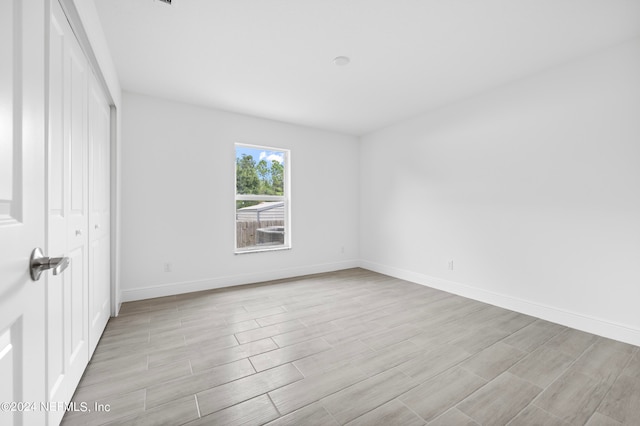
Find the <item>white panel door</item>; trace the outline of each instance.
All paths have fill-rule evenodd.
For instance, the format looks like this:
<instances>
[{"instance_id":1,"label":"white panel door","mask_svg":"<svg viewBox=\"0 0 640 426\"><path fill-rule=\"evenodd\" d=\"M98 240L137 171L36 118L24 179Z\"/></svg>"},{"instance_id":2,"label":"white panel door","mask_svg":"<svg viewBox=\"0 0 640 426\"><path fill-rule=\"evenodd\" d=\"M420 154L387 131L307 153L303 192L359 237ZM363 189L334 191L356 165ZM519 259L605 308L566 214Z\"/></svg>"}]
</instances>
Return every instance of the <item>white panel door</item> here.
<instances>
[{"instance_id":1,"label":"white panel door","mask_svg":"<svg viewBox=\"0 0 640 426\"><path fill-rule=\"evenodd\" d=\"M44 412L32 404L46 401L44 389L45 339L44 293L47 273L37 282L31 281L28 267L30 254L35 247L43 247L45 238L45 162L44 158L45 124L45 62L44 35L45 9L43 0L0 0L0 402L9 403L0 410L0 425L41 425L44 421ZM36 411L23 411L31 407Z\"/></svg>"},{"instance_id":2,"label":"white panel door","mask_svg":"<svg viewBox=\"0 0 640 426\"><path fill-rule=\"evenodd\" d=\"M91 355L95 349L110 316L110 160L110 106L104 95L101 87L94 75L90 73L89 80L89 98L88 102L89 112L89 347Z\"/></svg>"},{"instance_id":3,"label":"white panel door","mask_svg":"<svg viewBox=\"0 0 640 426\"><path fill-rule=\"evenodd\" d=\"M47 252L53 256L66 256L70 258L70 266L64 274L57 276L50 276L46 294L47 315L47 397L49 401L70 401L88 361L89 354L88 335L88 159L87 103L89 66L57 0L51 0L50 45L48 169L48 237ZM51 411L49 421L56 425L64 413Z\"/></svg>"}]
</instances>

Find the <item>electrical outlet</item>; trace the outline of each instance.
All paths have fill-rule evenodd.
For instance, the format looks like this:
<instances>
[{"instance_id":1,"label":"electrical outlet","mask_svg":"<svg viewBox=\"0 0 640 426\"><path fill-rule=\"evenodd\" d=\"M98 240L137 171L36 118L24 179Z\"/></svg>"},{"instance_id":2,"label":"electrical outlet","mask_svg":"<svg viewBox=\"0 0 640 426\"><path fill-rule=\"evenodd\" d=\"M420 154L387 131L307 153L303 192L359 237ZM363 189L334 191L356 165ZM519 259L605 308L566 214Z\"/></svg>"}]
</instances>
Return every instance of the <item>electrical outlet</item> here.
<instances>
[{"instance_id":1,"label":"electrical outlet","mask_svg":"<svg viewBox=\"0 0 640 426\"><path fill-rule=\"evenodd\" d=\"M164 272L172 272L172 264L168 262L165 262L164 265Z\"/></svg>"},{"instance_id":2,"label":"electrical outlet","mask_svg":"<svg viewBox=\"0 0 640 426\"><path fill-rule=\"evenodd\" d=\"M448 263L448 269L452 271L454 270L454 261L452 260L451 259Z\"/></svg>"}]
</instances>

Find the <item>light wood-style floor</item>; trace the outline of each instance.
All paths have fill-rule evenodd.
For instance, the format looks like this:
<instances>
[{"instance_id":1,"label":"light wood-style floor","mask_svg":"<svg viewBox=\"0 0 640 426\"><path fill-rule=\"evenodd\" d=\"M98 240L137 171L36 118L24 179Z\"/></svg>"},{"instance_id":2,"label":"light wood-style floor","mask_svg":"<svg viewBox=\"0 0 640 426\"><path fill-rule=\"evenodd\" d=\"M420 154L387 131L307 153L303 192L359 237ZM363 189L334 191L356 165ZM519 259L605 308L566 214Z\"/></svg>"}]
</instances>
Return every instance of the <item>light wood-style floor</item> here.
<instances>
[{"instance_id":1,"label":"light wood-style floor","mask_svg":"<svg viewBox=\"0 0 640 426\"><path fill-rule=\"evenodd\" d=\"M640 352L636 347L358 268L352 270L128 303L124 304L120 316L111 320L74 397L74 402L109 404L110 412L66 413L63 425L135 424L200 425L406 425L640 425Z\"/></svg>"}]
</instances>

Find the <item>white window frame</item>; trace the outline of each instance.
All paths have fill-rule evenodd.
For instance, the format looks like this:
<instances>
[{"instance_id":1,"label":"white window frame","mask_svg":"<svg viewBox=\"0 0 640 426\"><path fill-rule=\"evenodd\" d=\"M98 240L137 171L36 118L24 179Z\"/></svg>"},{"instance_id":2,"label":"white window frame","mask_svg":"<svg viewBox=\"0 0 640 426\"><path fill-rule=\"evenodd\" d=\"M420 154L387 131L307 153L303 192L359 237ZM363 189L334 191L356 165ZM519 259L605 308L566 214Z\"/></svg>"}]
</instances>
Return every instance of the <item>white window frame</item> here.
<instances>
[{"instance_id":1,"label":"white window frame","mask_svg":"<svg viewBox=\"0 0 640 426\"><path fill-rule=\"evenodd\" d=\"M291 165L291 153L289 149L274 147L263 145L259 145L236 142L234 145L234 177L233 181L234 187L234 254L241 254L288 250L292 248L291 241ZM255 247L238 249L237 244L237 230L236 201L284 201L284 242L282 245L260 248ZM284 195L280 196L274 195L259 195L237 194L237 179L235 162L237 147L244 147L268 151L275 151L284 153L284 169L283 173L284 181L283 189Z\"/></svg>"}]
</instances>

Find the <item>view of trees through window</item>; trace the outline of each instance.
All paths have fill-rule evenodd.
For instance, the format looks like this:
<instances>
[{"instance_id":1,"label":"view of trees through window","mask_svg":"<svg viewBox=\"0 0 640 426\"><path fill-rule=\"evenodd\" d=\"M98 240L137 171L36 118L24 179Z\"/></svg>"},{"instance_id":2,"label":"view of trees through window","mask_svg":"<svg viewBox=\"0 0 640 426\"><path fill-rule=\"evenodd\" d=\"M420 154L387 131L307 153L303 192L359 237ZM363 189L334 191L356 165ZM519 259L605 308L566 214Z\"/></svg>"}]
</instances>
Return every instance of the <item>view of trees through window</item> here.
<instances>
[{"instance_id":1,"label":"view of trees through window","mask_svg":"<svg viewBox=\"0 0 640 426\"><path fill-rule=\"evenodd\" d=\"M236 209L236 253L242 252L289 247L288 234L288 184L287 180L288 151L259 146L236 144L236 193L235 197Z\"/></svg>"},{"instance_id":2,"label":"view of trees through window","mask_svg":"<svg viewBox=\"0 0 640 426\"><path fill-rule=\"evenodd\" d=\"M244 152L237 153L236 158L236 194L275 195L284 196L284 153L275 153L267 154L266 151L252 150L257 152L253 154ZM257 201L238 200L235 207L239 208L257 204ZM267 159L268 155L272 158ZM258 159L255 158L256 154Z\"/></svg>"}]
</instances>

